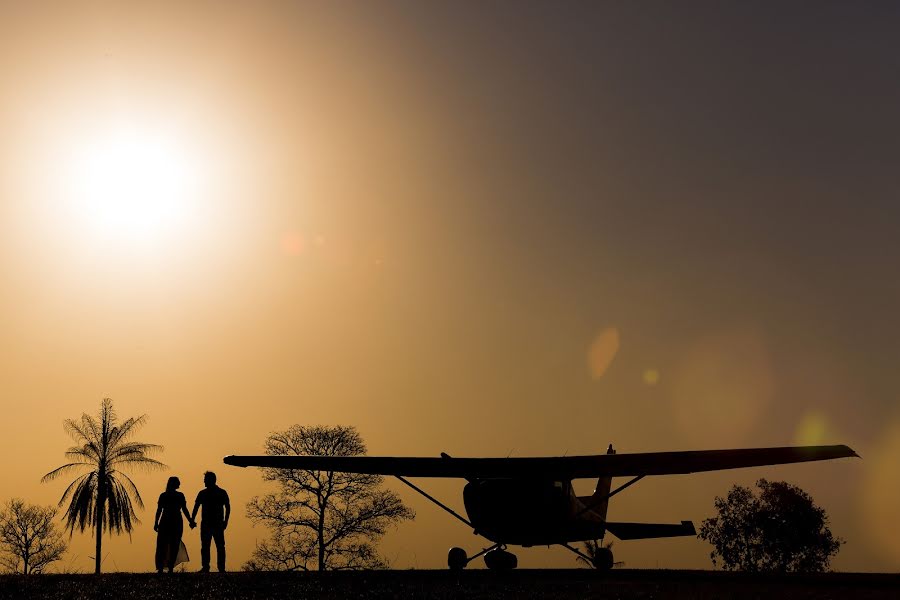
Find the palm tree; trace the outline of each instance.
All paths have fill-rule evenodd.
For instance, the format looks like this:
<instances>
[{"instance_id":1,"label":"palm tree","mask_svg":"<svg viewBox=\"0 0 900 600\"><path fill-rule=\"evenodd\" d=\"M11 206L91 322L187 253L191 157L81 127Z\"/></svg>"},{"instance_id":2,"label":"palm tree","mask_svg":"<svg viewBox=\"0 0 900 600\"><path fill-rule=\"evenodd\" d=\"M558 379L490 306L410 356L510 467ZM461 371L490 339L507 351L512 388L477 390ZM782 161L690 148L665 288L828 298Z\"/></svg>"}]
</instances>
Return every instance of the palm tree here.
<instances>
[{"instance_id":1,"label":"palm tree","mask_svg":"<svg viewBox=\"0 0 900 600\"><path fill-rule=\"evenodd\" d=\"M143 509L143 501L133 481L119 469L126 467L149 469L161 469L167 466L147 455L162 451L162 446L129 441L134 432L147 421L145 415L118 423L110 398L104 398L97 419L84 413L79 421L67 418L63 427L76 443L64 453L70 462L44 475L41 481L47 482L69 472L86 471L69 484L58 503L61 508L67 498L71 498L64 517L71 536L76 525L82 533L89 526L96 534L95 573L101 573L101 555L102 533L107 530L120 535L123 530L130 535L134 523L139 523L132 503Z\"/></svg>"}]
</instances>

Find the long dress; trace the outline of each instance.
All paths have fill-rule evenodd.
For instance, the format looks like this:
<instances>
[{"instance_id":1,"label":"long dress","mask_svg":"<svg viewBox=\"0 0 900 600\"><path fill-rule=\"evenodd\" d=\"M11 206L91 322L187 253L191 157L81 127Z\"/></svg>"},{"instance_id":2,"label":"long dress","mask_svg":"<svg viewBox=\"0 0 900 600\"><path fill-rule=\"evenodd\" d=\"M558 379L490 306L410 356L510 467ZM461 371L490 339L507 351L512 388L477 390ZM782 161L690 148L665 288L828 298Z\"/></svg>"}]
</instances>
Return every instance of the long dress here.
<instances>
[{"instance_id":1,"label":"long dress","mask_svg":"<svg viewBox=\"0 0 900 600\"><path fill-rule=\"evenodd\" d=\"M187 510L185 496L180 492L173 490L164 492L159 497L158 505L162 510L159 522L155 558L156 567L159 572L164 568L173 569L182 546L181 540L183 531L182 509Z\"/></svg>"}]
</instances>

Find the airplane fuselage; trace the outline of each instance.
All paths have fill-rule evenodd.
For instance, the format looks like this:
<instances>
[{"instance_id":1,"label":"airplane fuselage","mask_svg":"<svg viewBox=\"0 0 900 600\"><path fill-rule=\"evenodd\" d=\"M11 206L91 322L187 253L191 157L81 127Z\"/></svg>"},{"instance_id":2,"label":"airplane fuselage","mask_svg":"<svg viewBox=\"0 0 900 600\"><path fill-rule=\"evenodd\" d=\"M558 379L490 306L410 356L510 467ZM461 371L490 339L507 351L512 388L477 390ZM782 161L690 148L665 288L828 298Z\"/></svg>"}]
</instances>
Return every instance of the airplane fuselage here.
<instances>
[{"instance_id":1,"label":"airplane fuselage","mask_svg":"<svg viewBox=\"0 0 900 600\"><path fill-rule=\"evenodd\" d=\"M570 481L535 480L527 479L481 479L468 482L464 489L463 495L466 512L477 533L496 543L526 546L548 545L598 539L604 538L605 524L603 517L591 510L585 510L584 500L576 496Z\"/></svg>"}]
</instances>

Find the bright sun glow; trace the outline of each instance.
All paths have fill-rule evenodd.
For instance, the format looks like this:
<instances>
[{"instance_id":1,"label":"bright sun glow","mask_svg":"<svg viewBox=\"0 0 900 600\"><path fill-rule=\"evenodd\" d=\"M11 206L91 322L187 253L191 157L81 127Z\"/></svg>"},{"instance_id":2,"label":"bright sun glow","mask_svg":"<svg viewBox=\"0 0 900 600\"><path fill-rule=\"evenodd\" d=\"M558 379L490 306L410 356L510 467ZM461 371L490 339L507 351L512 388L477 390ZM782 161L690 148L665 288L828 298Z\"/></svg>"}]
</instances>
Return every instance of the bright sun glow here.
<instances>
[{"instance_id":1,"label":"bright sun glow","mask_svg":"<svg viewBox=\"0 0 900 600\"><path fill-rule=\"evenodd\" d=\"M85 141L73 148L73 156L68 165L70 172L67 183L71 206L76 218L92 228L95 235L138 242L159 241L186 225L197 207L200 164L187 154L185 145L179 139L159 133L122 128Z\"/></svg>"}]
</instances>

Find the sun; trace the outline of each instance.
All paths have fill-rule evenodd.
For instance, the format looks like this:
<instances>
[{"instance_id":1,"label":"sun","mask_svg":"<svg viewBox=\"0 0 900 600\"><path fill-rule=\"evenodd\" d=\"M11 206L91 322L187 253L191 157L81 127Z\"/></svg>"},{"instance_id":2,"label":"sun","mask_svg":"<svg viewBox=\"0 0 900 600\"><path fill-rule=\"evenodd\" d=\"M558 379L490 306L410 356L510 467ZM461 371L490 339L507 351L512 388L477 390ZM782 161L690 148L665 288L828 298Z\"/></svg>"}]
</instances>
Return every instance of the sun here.
<instances>
[{"instance_id":1,"label":"sun","mask_svg":"<svg viewBox=\"0 0 900 600\"><path fill-rule=\"evenodd\" d=\"M187 151L188 145L176 136L162 131L142 130L131 127L118 127L90 137L73 146L67 170L66 184L72 216L90 228L92 235L132 242L160 241L182 229L189 223L198 201L200 174L199 161Z\"/></svg>"}]
</instances>

